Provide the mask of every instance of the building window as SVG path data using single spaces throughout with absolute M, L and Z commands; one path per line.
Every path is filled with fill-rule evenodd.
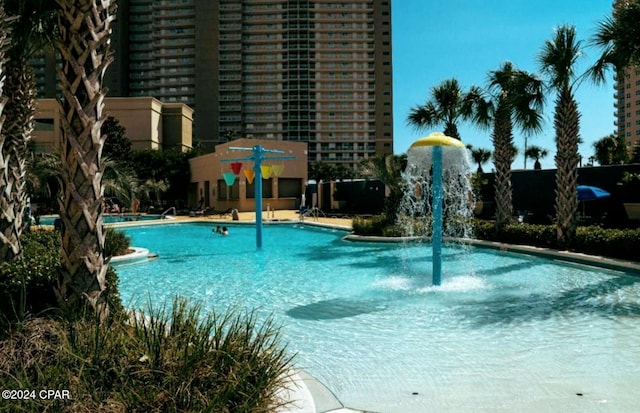
M 239 182 L 237 179 L 231 187 L 228 187 L 224 179 L 217 180 L 217 188 L 218 200 L 239 200 Z
M 298 198 L 301 194 L 302 182 L 300 178 L 278 178 L 278 198 Z
M 263 198 L 273 198 L 272 183 L 273 181 L 272 177 L 268 179 L 262 179 L 263 194 Z M 255 181 L 250 184 L 247 181 L 246 190 L 246 198 L 255 198 Z

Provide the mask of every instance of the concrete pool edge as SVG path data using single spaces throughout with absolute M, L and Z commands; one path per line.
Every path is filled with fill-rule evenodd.
M 125 265 L 134 264 L 142 262 L 146 262 L 149 258 L 149 250 L 145 248 L 137 247 L 130 247 L 131 253 L 117 256 L 113 256 L 110 260 L 110 264 L 115 265 Z
M 372 413 L 374 412 L 353 409 L 345 407 L 327 387 L 307 372 L 303 370 L 294 368 L 288 376 L 286 386 L 280 392 L 280 396 L 287 404 L 286 406 L 276 409 L 276 413 Z
M 523 245 L 509 244 L 473 239 L 462 241 L 473 245 L 503 251 L 520 253 L 552 259 L 597 267 L 618 271 L 634 273 L 636 275 L 640 275 L 640 262 L 636 262 L 581 253 L 565 250 L 561 250 Z

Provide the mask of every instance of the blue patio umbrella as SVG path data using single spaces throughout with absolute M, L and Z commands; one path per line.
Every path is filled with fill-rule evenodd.
M 611 195 L 610 193 L 598 187 L 593 186 L 581 185 L 577 185 L 578 195 L 578 199 L 582 204 L 582 216 L 585 217 L 585 201 L 592 201 L 604 198 L 610 197 Z
M 578 201 L 590 201 L 608 197 L 612 196 L 610 193 L 598 187 L 593 186 L 581 185 L 577 185 L 578 195 Z

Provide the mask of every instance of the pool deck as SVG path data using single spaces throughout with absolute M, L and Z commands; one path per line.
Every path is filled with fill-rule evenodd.
M 346 230 L 351 230 L 352 222 L 352 218 L 342 218 L 324 217 L 321 215 L 317 217 L 309 216 L 304 216 L 301 221 L 298 211 L 294 210 L 276 210 L 278 211 L 263 212 L 263 223 L 284 221 L 303 222 L 306 224 L 317 224 L 326 225 Z M 193 220 L 196 219 L 201 221 L 204 220 L 208 222 L 232 223 L 237 222 L 255 222 L 255 212 L 239 212 L 238 221 L 233 221 L 230 215 L 222 217 L 217 216 L 203 217 L 177 217 L 181 219 Z
M 327 226 L 348 231 L 352 229 L 352 219 L 348 218 L 318 217 L 306 216 L 301 220 L 297 210 L 279 210 L 277 211 L 263 212 L 262 220 L 264 224 L 283 222 L 303 222 L 306 224 Z M 231 215 L 218 216 L 218 215 L 188 217 L 190 216 L 177 216 L 164 220 L 146 220 L 105 224 L 108 226 L 115 226 L 122 227 L 146 225 L 152 225 L 161 223 L 182 222 L 204 222 L 223 225 L 226 224 L 246 224 L 255 223 L 255 212 L 240 212 L 238 215 L 239 220 L 233 220 Z

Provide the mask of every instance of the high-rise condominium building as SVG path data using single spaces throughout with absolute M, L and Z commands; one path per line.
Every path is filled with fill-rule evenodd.
M 623 74 L 616 74 L 615 78 L 616 86 L 615 84 L 616 91 L 614 95 L 616 112 L 615 112 L 618 137 L 624 137 L 627 148 L 630 153 L 636 146 L 640 146 L 640 67 L 635 66 L 626 69 Z M 614 14 L 621 1 L 621 0 L 616 0 L 613 2 Z
M 640 68 L 630 68 L 625 71 L 625 76 L 616 76 L 616 91 L 615 95 L 616 101 L 616 121 L 618 136 L 624 137 L 628 150 L 631 152 L 635 147 L 640 145 Z
M 110 96 L 152 96 L 166 103 L 184 103 L 194 108 L 194 142 L 207 147 L 238 137 L 308 142 L 309 159 L 353 166 L 361 159 L 393 152 L 392 123 L 392 72 L 390 0 L 118 0 L 119 9 L 112 41 L 116 58 L 107 71 L 106 82 Z

